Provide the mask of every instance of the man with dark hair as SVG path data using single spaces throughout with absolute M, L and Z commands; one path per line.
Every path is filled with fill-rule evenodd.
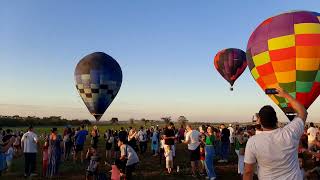
M 310 126 L 307 131 L 308 139 L 308 149 L 311 149 L 315 140 L 316 140 L 316 137 L 318 133 L 318 129 L 314 127 L 314 123 L 312 122 L 310 122 Z
M 223 124 L 222 123 L 220 127 L 221 129 L 221 153 L 222 159 L 217 162 L 228 162 L 228 159 L 230 147 L 230 130 Z
M 76 147 L 75 145 L 74 161 L 78 160 L 77 159 L 77 155 L 80 151 L 80 159 L 82 164 L 83 162 L 83 152 L 84 144 L 86 140 L 86 136 L 88 135 L 88 131 L 86 130 L 84 125 L 81 125 L 81 130 L 76 133 L 75 136 L 75 143 Z
M 171 147 L 172 153 L 174 158 L 175 156 L 175 148 L 174 144 L 175 136 L 174 125 L 171 121 L 168 126 L 164 131 L 164 142 L 165 140 L 164 144 L 166 145 L 170 145 Z
M 138 135 L 138 137 L 140 148 L 140 153 L 142 154 L 146 152 L 147 146 L 147 135 L 145 131 L 144 130 L 143 126 L 141 126 L 139 131 L 137 135 Z
M 128 138 L 128 134 L 127 131 L 125 131 L 124 127 L 121 127 L 119 132 L 118 135 L 119 139 L 123 141 L 123 142 L 127 142 Z
M 33 131 L 33 127 L 34 126 L 30 125 L 27 132 L 23 135 L 21 140 L 22 148 L 24 153 L 25 161 L 25 168 L 24 177 L 33 176 L 37 175 L 35 174 L 36 168 L 35 170 L 36 164 L 36 157 L 37 151 L 38 137 Z
M 256 163 L 259 167 L 258 172 L 258 176 L 260 180 L 269 179 L 281 179 L 299 180 L 303 179 L 300 171 L 297 151 L 299 144 L 300 138 L 304 131 L 304 126 L 307 116 L 307 112 L 303 105 L 301 104 L 289 94 L 280 88 L 276 88 L 278 94 L 275 94 L 279 97 L 285 98 L 290 104 L 297 114 L 295 118 L 283 128 L 278 128 L 277 125 L 278 120 L 274 109 L 270 106 L 264 106 L 259 112 L 258 123 L 262 124 L 263 132 L 255 135 L 248 139 L 245 151 L 245 167 L 243 179 L 246 180 L 253 180 L 254 167 Z

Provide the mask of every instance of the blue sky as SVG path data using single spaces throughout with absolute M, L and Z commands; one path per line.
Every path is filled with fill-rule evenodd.
M 175 119 L 178 115 L 183 115 L 194 121 L 250 121 L 253 113 L 258 111 L 260 107 L 266 104 L 275 104 L 260 90 L 247 69 L 237 81 L 234 92 L 229 92 L 229 86 L 215 70 L 212 63 L 214 55 L 221 49 L 233 47 L 245 50 L 249 36 L 259 23 L 269 17 L 285 11 L 296 10 L 305 10 L 316 11 L 320 6 L 320 1 L 253 1 L 205 1 L 173 0 L 157 1 L 152 0 L 124 1 L 61 1 L 37 0 L 22 1 L 2 0 L 0 4 L 0 79 L 2 83 L 0 97 L 0 114 L 40 115 L 38 116 L 61 115 L 68 118 L 92 118 L 78 95 L 74 85 L 73 75 L 76 64 L 83 56 L 96 51 L 103 51 L 116 59 L 122 68 L 124 79 L 119 94 L 106 112 L 102 119 L 107 120 L 114 116 L 124 120 L 131 118 L 143 118 L 158 119 L 164 116 L 171 116 Z M 320 117 L 316 110 L 320 107 L 319 99 L 309 109 L 309 120 L 317 121 Z M 275 105 L 282 120 L 286 120 L 279 109 Z

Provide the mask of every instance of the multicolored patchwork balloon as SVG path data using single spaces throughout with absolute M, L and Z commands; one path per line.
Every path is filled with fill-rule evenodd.
M 74 75 L 75 77 L 76 87 L 81 97 L 88 109 L 90 113 L 94 116 L 98 122 L 102 116 L 113 100 L 116 96 L 120 89 L 122 81 L 122 72 L 120 67 L 116 60 L 115 60 L 110 56 L 102 52 L 96 52 L 86 56 L 77 64 Z
M 223 78 L 229 82 L 231 86 L 230 91 L 231 89 L 232 92 L 234 83 L 236 80 L 243 72 L 247 66 L 246 56 L 245 52 L 239 49 L 232 48 L 228 48 L 221 51 L 217 53 L 214 59 L 214 65 L 217 70 L 221 75 Z
M 270 18 L 261 23 L 253 32 L 248 42 L 246 54 L 249 68 L 253 77 L 263 90 L 279 86 L 288 92 L 307 108 L 313 103 L 320 93 L 320 45 L 320 14 L 315 12 L 303 11 L 295 11 L 281 14 Z M 271 95 L 271 99 L 277 104 L 290 119 L 293 117 L 289 114 L 295 113 L 290 104 L 286 99 Z

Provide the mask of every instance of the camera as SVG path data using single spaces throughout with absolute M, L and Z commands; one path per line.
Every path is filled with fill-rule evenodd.
M 269 88 L 265 89 L 265 94 L 278 94 L 278 91 L 274 88 Z

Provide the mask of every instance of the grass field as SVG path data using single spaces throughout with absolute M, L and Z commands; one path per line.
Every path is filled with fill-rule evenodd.
M 160 166 L 159 157 L 155 157 L 151 156 L 150 147 L 150 143 L 149 142 L 147 153 L 142 156 L 139 154 L 140 162 L 137 169 L 134 174 L 134 179 L 144 180 L 145 179 L 155 180 L 160 179 L 172 180 L 179 179 L 183 180 L 194 179 L 191 175 L 189 159 L 188 158 L 187 146 L 183 144 L 178 144 L 177 146 L 175 164 L 180 167 L 180 172 L 169 175 L 166 172 L 164 161 Z M 75 163 L 71 161 L 64 161 L 60 166 L 59 173 L 60 171 L 60 176 L 54 179 L 85 179 L 85 173 L 86 163 L 81 164 L 80 162 Z M 224 180 L 237 179 L 241 179 L 237 174 L 236 156 L 234 152 L 232 152 L 230 159 L 231 160 L 228 164 L 224 163 L 221 164 L 215 163 L 216 167 L 216 172 L 218 176 L 218 179 Z M 8 172 L 4 173 L 1 179 L 23 179 L 24 165 L 24 160 L 23 155 L 14 159 L 11 170 Z M 37 167 L 38 177 L 34 177 L 31 179 L 45 179 L 39 175 L 43 173 L 41 171 L 42 163 L 42 154 L 38 152 L 37 159 Z M 102 136 L 100 137 L 98 151 L 102 158 L 103 163 L 105 159 L 105 143 Z M 120 125 L 107 125 L 103 126 L 98 126 L 101 134 L 107 129 L 113 128 L 114 129 L 120 129 L 120 126 Z M 45 132 L 50 132 L 50 127 L 36 127 L 35 131 L 39 136 Z M 89 146 L 90 141 L 87 137 L 87 141 L 85 147 L 85 151 Z M 61 135 L 64 127 L 58 127 L 59 132 Z M 103 167 L 106 173 L 109 171 L 108 167 Z M 25 130 L 27 128 L 11 128 L 14 129 L 21 129 Z M 127 127 L 131 125 L 121 125 L 122 127 Z M 41 147 L 39 147 L 39 152 L 41 152 Z M 41 146 L 44 142 L 40 142 Z M 133 125 L 137 127 L 140 125 Z M 205 179 L 203 178 L 197 178 L 200 179 Z

